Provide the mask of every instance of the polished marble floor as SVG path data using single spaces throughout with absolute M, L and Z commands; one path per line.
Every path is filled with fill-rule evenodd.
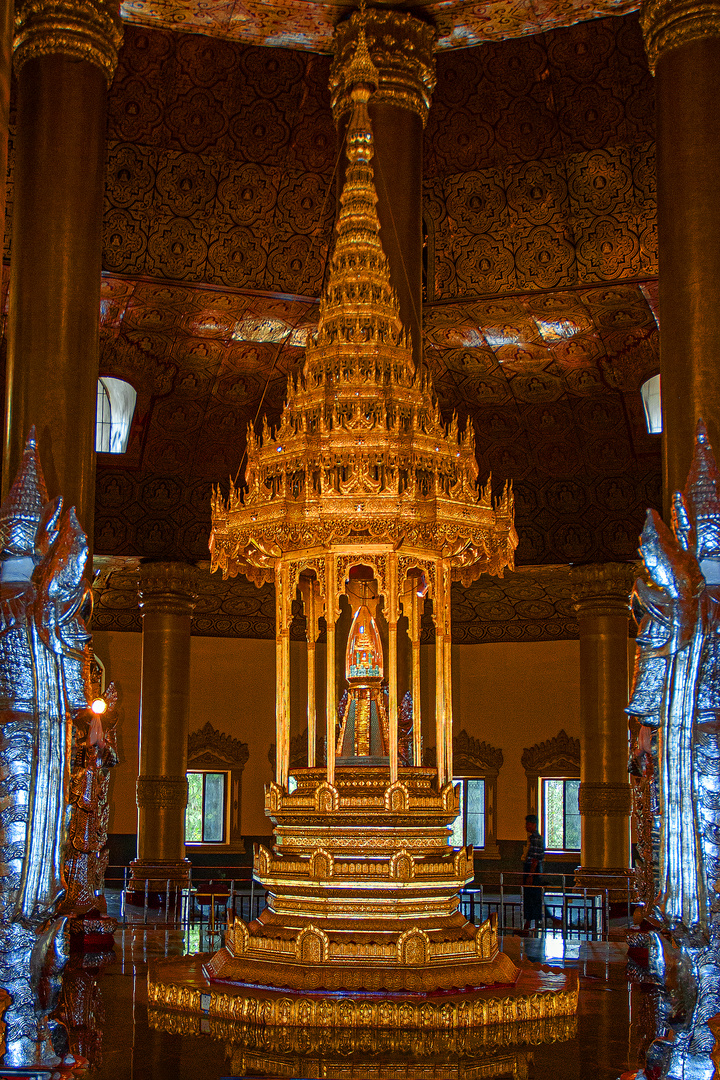
M 161 925 L 129 925 L 117 931 L 115 957 L 105 965 L 98 983 L 104 1015 L 96 1049 L 87 1056 L 98 1056 L 90 1074 L 98 1080 L 216 1080 L 220 1077 L 258 1075 L 255 1058 L 246 1059 L 227 1038 L 180 1034 L 154 1029 L 148 1018 L 146 978 L 148 964 L 155 957 L 181 954 L 199 948 L 192 931 L 166 929 Z M 624 1072 L 638 1068 L 638 1055 L 644 1039 L 642 992 L 627 983 L 624 945 L 612 942 L 565 942 L 559 937 L 540 939 L 508 937 L 503 946 L 517 963 L 577 966 L 580 979 L 580 1002 L 576 1035 L 568 1040 L 544 1045 L 525 1046 L 504 1074 L 540 1080 L 616 1080 Z M 381 1059 L 363 1068 L 362 1051 L 348 1052 L 336 1072 L 323 1068 L 311 1074 L 335 1080 L 374 1076 L 381 1080 L 410 1080 L 414 1077 L 481 1075 L 476 1069 L 428 1068 L 426 1063 L 409 1057 L 384 1071 Z M 306 1071 L 293 1069 L 291 1061 L 268 1075 L 305 1076 Z

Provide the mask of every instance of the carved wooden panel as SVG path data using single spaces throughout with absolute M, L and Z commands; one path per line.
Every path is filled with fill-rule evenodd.
M 568 735 L 562 728 L 557 736 L 524 749 L 521 760 L 527 779 L 527 797 L 528 813 L 538 814 L 538 786 L 540 778 L 546 776 L 550 777 L 554 776 L 574 778 L 580 776 L 581 754 L 580 740 Z
M 249 745 L 215 729 L 209 721 L 201 728 L 188 736 L 188 769 L 229 772 L 228 806 L 229 810 L 227 844 L 236 851 L 244 850 L 241 823 L 241 795 L 242 773 L 249 756 Z

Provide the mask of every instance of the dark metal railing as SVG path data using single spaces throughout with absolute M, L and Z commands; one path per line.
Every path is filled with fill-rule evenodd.
M 210 949 L 232 918 L 238 917 L 247 922 L 256 919 L 266 904 L 266 892 L 253 880 L 251 868 L 246 866 L 192 866 L 188 883 L 184 888 L 167 879 L 164 889 L 157 890 L 157 878 L 144 880 L 144 888 L 138 889 L 137 877 L 128 866 L 109 867 L 105 877 L 105 893 L 109 911 L 122 925 L 163 924 L 169 929 L 195 929 L 194 937 L 208 941 Z M 534 886 L 542 890 L 542 916 L 532 933 L 561 934 L 563 938 L 590 940 L 608 940 L 611 924 L 611 902 L 609 890 L 578 889 L 574 885 L 574 875 L 552 875 L 553 883 Z M 479 874 L 484 880 L 460 892 L 460 909 L 468 920 L 478 924 L 494 914 L 497 918 L 498 932 L 502 935 L 524 930 L 522 873 L 484 871 Z M 627 901 L 617 922 L 625 924 L 624 912 L 626 907 L 628 925 L 632 924 L 632 899 L 628 883 Z M 132 876 L 133 892 L 128 891 Z M 618 908 L 614 897 L 613 909 Z

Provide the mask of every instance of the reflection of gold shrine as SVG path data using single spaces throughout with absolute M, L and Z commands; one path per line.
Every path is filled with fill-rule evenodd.
M 268 893 L 267 907 L 254 922 L 234 921 L 225 945 L 205 967 L 213 1014 L 268 1024 L 313 1024 L 322 1014 L 332 1026 L 465 1027 L 575 1011 L 576 991 L 540 982 L 518 983 L 518 970 L 499 949 L 494 920 L 475 927 L 459 912 L 458 891 L 474 876 L 473 851 L 448 847 L 449 826 L 459 811 L 452 776 L 450 589 L 453 578 L 469 581 L 512 565 L 517 540 L 510 487 L 494 502 L 489 484 L 478 493 L 472 426 L 461 435 L 455 418 L 445 430 L 426 375 L 415 370 L 380 241 L 372 167 L 373 143 L 367 103 L 377 78 L 361 29 L 357 51 L 344 76 L 354 106 L 346 138 L 348 164 L 327 287 L 322 298 L 317 338 L 308 345 L 302 377 L 291 383 L 278 431 L 265 430 L 262 442 L 248 431 L 247 491 L 213 499 L 212 562 L 226 576 L 244 573 L 258 584 L 274 580 L 276 591 L 276 778 L 266 791 L 266 811 L 274 823 L 275 848 L 256 847 L 255 878 Z M 293 600 L 298 592 L 304 606 L 308 640 L 307 767 L 290 771 L 290 630 Z M 435 634 L 434 705 L 436 768 L 421 767 L 420 624 L 426 597 L 432 599 Z M 168 963 L 150 981 L 151 1003 L 183 1007 L 181 969 Z M 316 695 L 315 647 L 321 615 L 326 620 L 327 673 L 323 702 Z M 409 745 L 401 763 L 398 744 L 398 719 L 403 692 L 412 709 Z M 338 647 L 346 653 L 347 701 L 338 710 Z M 347 643 L 335 641 L 345 596 L 354 616 Z M 426 1001 L 425 994 L 464 991 L 462 1000 Z M 411 659 L 402 686 L 398 664 L 399 645 Z M 324 703 L 325 761 L 317 728 Z M 466 988 L 491 988 L 491 997 L 474 997 Z M 406 995 L 386 1008 L 382 996 Z

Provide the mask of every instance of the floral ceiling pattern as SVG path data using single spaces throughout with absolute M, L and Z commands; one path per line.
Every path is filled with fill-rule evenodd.
M 438 54 L 438 84 L 424 136 L 424 207 L 427 247 L 424 318 L 425 355 L 442 411 L 474 424 L 481 475 L 515 481 L 519 566 L 634 558 L 646 508 L 660 504 L 659 437 L 647 435 L 638 387 L 658 369 L 656 200 L 654 184 L 653 88 L 634 14 Z M 99 456 L 96 493 L 96 550 L 117 558 L 207 559 L 211 484 L 225 484 L 243 468 L 247 424 L 278 420 L 288 377 L 301 369 L 305 341 L 314 326 L 334 221 L 337 148 L 327 89 L 329 58 L 309 51 L 258 47 L 200 34 L 182 34 L 130 24 L 110 95 L 101 313 L 101 373 L 128 378 L 139 394 L 127 454 Z M 575 636 L 573 614 L 547 586 L 521 602 L 537 604 L 530 619 L 501 582 L 483 582 L 455 595 L 456 640 L 497 640 L 507 635 Z M 272 604 L 251 586 L 216 583 L 196 617 L 196 632 L 266 636 Z M 100 604 L 98 618 L 114 604 L 116 624 L 132 589 L 117 587 Z M 134 596 L 123 617 L 135 628 Z M 12 175 L 6 214 L 12 215 Z
M 334 26 L 358 5 L 330 0 L 289 0 L 271 4 L 264 0 L 238 0 L 209 4 L 202 0 L 124 0 L 120 7 L 123 18 L 130 22 L 235 40 L 252 45 L 324 52 L 331 51 Z M 472 0 L 416 0 L 411 10 L 427 19 L 437 30 L 438 49 L 464 48 L 486 42 L 530 35 L 607 15 L 631 12 L 639 6 L 635 0 L 554 0 L 550 3 L 536 0 L 493 0 L 481 4 Z

